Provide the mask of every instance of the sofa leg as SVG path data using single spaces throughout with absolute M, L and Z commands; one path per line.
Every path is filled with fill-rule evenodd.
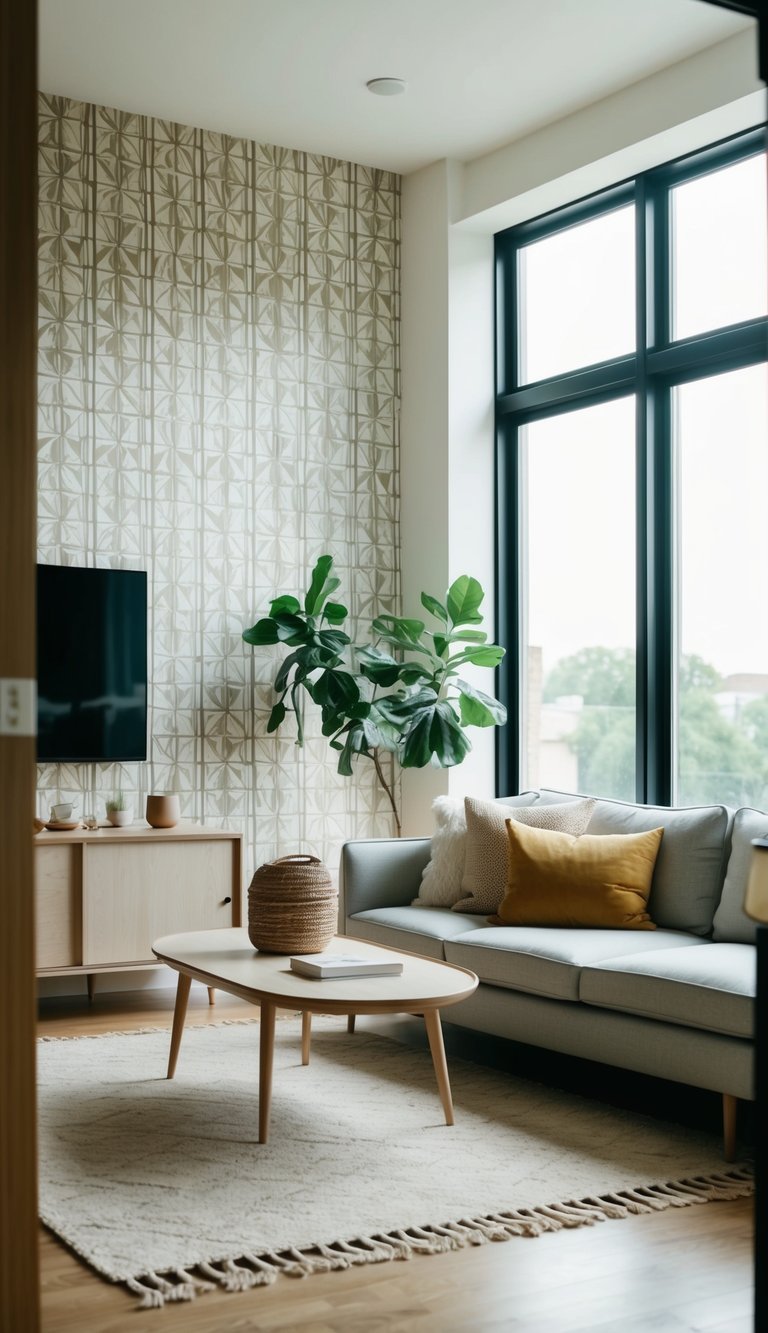
M 734 1162 L 736 1155 L 736 1128 L 738 1100 L 734 1095 L 724 1093 L 722 1098 L 723 1104 L 723 1149 L 725 1161 L 729 1163 Z

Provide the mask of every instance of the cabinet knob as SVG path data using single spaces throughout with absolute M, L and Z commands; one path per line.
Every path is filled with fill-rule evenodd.
M 224 905 L 228 904 L 232 902 L 231 896 L 226 896 L 222 901 L 222 905 Z

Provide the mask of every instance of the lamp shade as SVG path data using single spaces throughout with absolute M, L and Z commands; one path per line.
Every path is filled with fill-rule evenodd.
M 752 840 L 752 856 L 744 903 L 744 910 L 749 917 L 761 923 L 768 924 L 768 838 Z

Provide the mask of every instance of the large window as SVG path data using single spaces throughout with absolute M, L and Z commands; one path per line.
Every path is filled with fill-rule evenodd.
M 499 682 L 511 719 L 499 737 L 498 787 L 502 793 L 536 785 L 664 803 L 724 802 L 764 806 L 768 798 L 768 519 L 768 245 L 765 135 L 758 130 L 497 236 L 498 312 L 497 379 L 500 637 L 509 647 Z

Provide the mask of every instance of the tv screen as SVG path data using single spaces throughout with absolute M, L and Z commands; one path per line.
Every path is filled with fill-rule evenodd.
M 38 761 L 144 761 L 147 756 L 147 579 L 146 572 L 37 565 L 37 601 Z

